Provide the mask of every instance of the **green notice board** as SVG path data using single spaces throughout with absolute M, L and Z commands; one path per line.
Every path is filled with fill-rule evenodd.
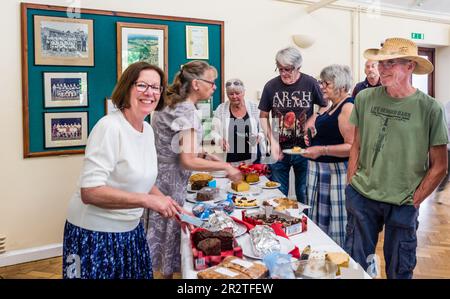
M 65 28 L 51 28 L 52 19 L 73 17 L 66 7 L 22 3 L 22 54 L 24 158 L 33 157 L 84 153 L 84 145 L 77 144 L 77 136 L 62 137 L 61 142 L 49 140 L 48 136 L 52 136 L 53 132 L 65 131 L 64 121 L 75 119 L 81 123 L 65 124 L 77 133 L 76 127 L 85 121 L 87 135 L 99 119 L 105 115 L 105 99 L 109 98 L 117 81 L 117 22 L 167 26 L 167 70 L 168 82 L 171 83 L 175 74 L 179 71 L 181 65 L 189 61 L 186 54 L 186 26 L 207 27 L 208 57 L 203 59 L 218 69 L 217 89 L 213 96 L 213 110 L 223 101 L 223 41 L 224 23 L 220 21 L 129 13 L 87 9 L 81 9 L 74 19 L 83 26 L 88 22 L 92 22 L 92 43 L 87 42 L 86 36 L 73 30 L 66 35 Z M 50 76 L 53 82 L 64 82 L 59 85 L 65 94 L 70 94 L 73 80 L 85 83 L 80 85 L 87 96 L 87 104 L 79 105 L 63 105 L 49 106 L 46 101 L 48 89 L 45 76 Z M 70 62 L 47 62 L 43 64 L 36 60 L 36 46 L 40 49 L 47 48 L 54 52 L 63 49 L 61 53 L 70 53 L 71 49 L 86 49 L 86 47 L 93 50 L 93 65 L 75 65 Z M 82 74 L 83 79 L 73 78 L 58 79 L 58 73 Z M 44 16 L 38 19 L 48 20 L 49 28 L 36 26 L 36 16 Z M 42 37 L 51 31 L 51 41 Z M 35 30 L 39 30 L 40 40 L 36 41 Z M 72 28 L 79 26 L 72 24 Z

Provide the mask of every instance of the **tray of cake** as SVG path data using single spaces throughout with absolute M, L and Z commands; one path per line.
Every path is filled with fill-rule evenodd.
M 193 255 L 194 270 L 202 270 L 221 263 L 225 257 L 230 256 L 242 257 L 243 256 L 241 248 L 234 237 L 232 228 L 226 228 L 222 230 L 213 232 L 202 228 L 196 228 L 191 233 L 191 244 Z
M 291 236 L 307 231 L 307 218 L 304 214 L 300 217 L 294 217 L 280 212 L 275 210 L 268 206 L 264 206 L 264 208 L 257 210 L 242 210 L 242 219 L 243 221 L 253 225 L 266 225 L 270 226 L 275 223 L 281 223 L 283 230 L 287 236 Z

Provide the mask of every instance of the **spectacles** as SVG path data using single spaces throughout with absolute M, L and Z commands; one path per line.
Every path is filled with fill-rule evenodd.
M 279 70 L 278 71 L 280 74 L 284 72 L 287 73 L 291 74 L 295 69 L 296 71 L 296 68 L 294 67 L 281 67 L 277 66 L 275 70 L 275 71 Z
M 196 80 L 198 80 L 211 84 L 211 87 L 215 86 L 215 82 L 213 81 L 206 80 L 206 79 L 199 78 Z
M 161 94 L 162 93 L 164 88 L 163 86 L 151 85 L 144 82 L 135 82 L 134 85 L 136 86 L 136 90 L 139 92 L 145 92 L 150 88 L 153 93 Z
M 410 60 L 400 59 L 394 60 L 396 59 L 391 59 L 389 60 L 379 61 L 378 65 L 381 66 L 386 69 L 390 69 L 396 65 L 397 64 L 406 64 L 410 62 Z
M 229 81 L 226 83 L 226 87 L 229 87 L 233 85 L 236 86 L 243 86 L 243 83 L 240 81 L 237 80 L 233 81 Z
M 318 84 L 325 88 L 326 88 L 331 84 L 333 83 L 325 81 L 319 80 L 318 79 Z

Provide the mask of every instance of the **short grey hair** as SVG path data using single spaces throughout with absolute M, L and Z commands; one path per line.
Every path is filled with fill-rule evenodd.
M 278 51 L 276 55 L 276 63 L 285 66 L 292 66 L 296 68 L 300 68 L 302 65 L 303 60 L 302 56 L 300 52 L 297 48 L 292 47 L 288 47 Z
M 235 91 L 241 93 L 245 91 L 245 87 L 243 81 L 237 78 L 233 78 L 228 80 L 227 81 L 225 84 L 226 91 L 227 93 Z
M 347 92 L 352 88 L 352 75 L 350 67 L 344 65 L 340 65 L 334 64 L 324 68 L 321 72 L 320 75 L 321 80 L 326 81 L 333 82 L 335 91 L 342 88 Z

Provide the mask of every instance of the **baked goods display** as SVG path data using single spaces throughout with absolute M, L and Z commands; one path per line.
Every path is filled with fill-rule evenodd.
M 243 192 L 251 190 L 250 189 L 250 185 L 246 182 L 242 181 L 238 183 L 234 182 L 232 182 L 231 185 L 232 190 L 239 192 Z
M 189 179 L 189 181 L 191 184 L 195 182 L 196 181 L 209 181 L 213 180 L 213 176 L 207 173 L 196 173 L 192 175 L 191 175 Z
M 259 182 L 260 179 L 258 174 L 256 173 L 249 173 L 244 175 L 245 181 L 250 184 L 250 183 L 254 183 Z
M 298 209 L 298 204 L 297 200 L 286 198 L 278 198 L 273 200 L 277 205 L 274 209 L 277 211 L 283 211 L 287 209 Z
M 201 242 L 205 240 L 218 239 L 219 243 L 218 249 L 221 251 L 233 250 L 233 245 L 234 239 L 232 229 L 224 229 L 216 232 L 212 232 L 207 230 L 200 230 L 195 232 L 192 236 L 192 240 L 195 246 L 199 249 L 203 251 L 202 249 L 198 247 Z
M 232 228 L 227 228 L 217 231 L 212 232 L 202 228 L 197 228 L 191 232 L 191 243 L 193 258 L 194 270 L 202 270 L 215 265 L 219 264 L 222 260 L 228 256 L 242 257 L 242 249 L 238 244 L 234 237 Z
M 236 207 L 246 208 L 251 207 L 257 207 L 258 205 L 258 203 L 256 199 L 249 199 L 245 197 L 243 197 L 233 196 L 232 199 Z
M 292 148 L 292 152 L 297 153 L 301 153 L 302 152 L 302 148 L 297 146 L 295 146 Z
M 232 256 L 228 256 L 218 265 L 199 272 L 197 274 L 198 279 L 260 279 L 265 278 L 268 274 L 268 270 L 263 264 L 242 259 L 237 257 Z
M 267 181 L 265 184 L 266 187 L 271 187 L 269 188 L 273 187 L 278 186 L 279 183 L 277 182 L 271 181 Z
M 198 180 L 191 183 L 191 190 L 199 190 L 203 188 L 203 187 L 207 187 L 209 182 L 210 181 L 204 180 Z
M 197 192 L 196 197 L 197 201 L 209 201 L 214 200 L 219 193 L 219 190 L 216 188 L 207 187 L 203 187 L 202 189 Z
M 291 236 L 307 231 L 307 218 L 304 214 L 300 217 L 295 217 L 287 215 L 277 211 L 274 211 L 273 208 L 265 206 L 264 211 L 260 210 L 256 211 L 244 210 L 242 212 L 242 220 L 250 224 L 255 225 L 266 225 L 271 226 L 275 224 L 281 224 L 281 228 L 287 236 Z
M 221 253 L 221 240 L 217 238 L 207 238 L 202 240 L 195 246 L 200 250 L 206 255 L 220 255 Z
M 340 270 L 342 267 L 347 268 L 349 267 L 349 263 L 350 259 L 348 255 L 348 254 L 341 252 L 327 252 L 325 255 L 325 260 L 329 261 L 337 265 L 338 269 L 337 270 L 336 275 L 341 275 Z

